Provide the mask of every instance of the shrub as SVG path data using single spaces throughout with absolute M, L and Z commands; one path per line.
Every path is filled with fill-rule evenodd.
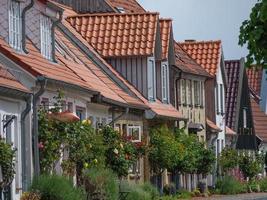
M 141 186 L 143 190 L 151 194 L 151 198 L 152 200 L 156 200 L 159 196 L 159 192 L 156 187 L 155 187 L 151 184 L 147 182 L 148 183 L 145 183 L 142 185 Z
M 174 195 L 176 191 L 175 185 L 172 183 L 171 184 L 165 185 L 163 189 L 163 193 L 166 195 Z
M 260 188 L 262 192 L 267 192 L 267 179 L 266 178 L 259 181 Z
M 87 170 L 84 174 L 84 179 L 86 192 L 90 194 L 88 195 L 91 196 L 95 193 L 97 192 L 104 193 L 104 194 L 108 200 L 117 200 L 118 198 L 119 192 L 118 183 L 118 179 L 112 171 L 108 169 L 98 168 L 94 168 Z
M 219 163 L 224 174 L 225 176 L 229 170 L 233 169 L 238 166 L 239 161 L 238 163 L 239 158 L 237 150 L 229 148 L 225 148 L 221 153 L 219 159 Z
M 84 192 L 80 189 L 74 188 L 71 182 L 65 178 L 61 176 L 49 175 L 42 175 L 39 177 L 34 179 L 31 187 L 31 191 L 33 192 L 37 191 L 39 192 L 41 196 L 41 200 L 85 200 L 85 196 Z
M 27 192 L 23 193 L 23 194 L 20 200 L 41 200 L 41 195 L 39 193 L 35 192 Z
M 228 176 L 226 176 L 221 179 L 217 181 L 216 186 L 216 188 L 220 194 L 235 194 L 242 193 L 246 192 L 246 186 L 238 181 L 232 177 Z

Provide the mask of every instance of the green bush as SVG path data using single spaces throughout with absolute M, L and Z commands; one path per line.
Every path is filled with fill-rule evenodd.
M 266 178 L 259 181 L 260 188 L 262 192 L 267 192 L 267 179 Z
M 216 188 L 220 194 L 237 194 L 247 192 L 247 188 L 246 185 L 243 184 L 238 181 L 232 177 L 228 176 L 226 176 L 221 179 L 217 181 L 216 186 Z
M 128 196 L 127 196 L 126 200 L 154 200 L 158 199 L 159 195 L 159 194 L 156 188 L 150 184 L 149 183 L 141 184 L 131 184 L 125 181 L 122 181 L 121 184 L 121 190 L 125 192 L 129 192 Z
M 34 179 L 31 187 L 31 191 L 37 191 L 39 192 L 41 196 L 41 200 L 85 200 L 85 194 L 83 190 L 75 188 L 71 182 L 65 178 L 61 176 L 51 175 L 42 175 L 39 177 Z
M 108 200 L 117 200 L 118 198 L 119 193 L 118 180 L 117 176 L 110 170 L 109 169 L 97 168 L 93 168 L 88 170 L 84 173 L 84 179 L 85 183 L 84 183 L 86 191 L 91 195 L 96 192 L 99 192 L 104 193 Z

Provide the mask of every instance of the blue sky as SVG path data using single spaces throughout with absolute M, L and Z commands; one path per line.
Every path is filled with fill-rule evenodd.
M 238 44 L 239 27 L 245 19 L 248 19 L 251 9 L 258 0 L 138 0 L 141 5 L 147 10 L 160 12 L 161 17 L 173 18 L 175 40 L 182 41 L 186 39 L 207 40 L 222 40 L 225 59 L 238 59 L 247 55 L 247 48 L 241 48 Z

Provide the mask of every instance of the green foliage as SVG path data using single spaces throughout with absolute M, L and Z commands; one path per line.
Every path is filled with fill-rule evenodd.
M 59 92 L 58 96 L 53 98 L 56 100 L 53 108 L 49 110 L 39 109 L 39 137 L 40 159 L 41 170 L 43 173 L 47 173 L 51 172 L 54 168 L 55 163 L 60 159 L 61 153 L 64 149 L 68 151 L 68 159 L 63 161 L 62 166 L 65 174 L 70 175 L 74 175 L 77 165 L 81 170 L 90 166 L 104 164 L 104 155 L 105 149 L 101 135 L 98 135 L 87 121 L 81 122 L 82 121 L 69 123 L 59 121 L 49 117 L 48 118 L 49 114 L 58 113 L 62 105 L 62 93 Z
M 239 158 L 237 150 L 230 148 L 224 148 L 220 155 L 219 162 L 219 163 L 224 174 L 228 174 L 226 173 L 230 171 L 229 170 L 233 169 L 238 166 L 239 160 Z
M 166 169 L 171 170 L 169 171 L 174 170 L 178 162 L 179 163 L 183 158 L 182 159 L 183 152 L 183 148 L 181 144 L 176 141 L 173 133 L 169 130 L 167 126 L 160 126 L 162 127 L 152 129 L 150 133 L 150 143 L 149 156 L 149 160 L 154 171 L 158 173 L 162 172 L 162 170 Z
M 127 196 L 126 200 L 154 200 L 158 199 L 159 195 L 156 188 L 155 188 L 151 185 L 149 183 L 141 184 L 130 184 L 124 181 L 121 184 L 122 191 L 129 192 L 128 196 Z
M 110 200 L 117 200 L 119 195 L 118 179 L 117 177 L 111 170 L 102 168 L 94 168 L 96 167 L 89 169 L 84 172 L 84 183 L 86 191 L 92 196 L 93 194 L 97 192 L 104 193 L 107 199 Z
M 222 177 L 222 179 L 219 179 L 216 184 L 216 188 L 220 194 L 226 194 L 228 195 L 233 194 L 237 194 L 247 192 L 246 185 L 243 184 L 238 181 L 232 177 L 230 176 L 224 176 L 226 177 Z
M 262 192 L 267 192 L 267 179 L 266 178 L 259 181 L 260 188 Z
M 34 192 L 37 191 L 41 196 L 41 200 L 86 200 L 84 191 L 80 189 L 74 188 L 72 183 L 65 178 L 60 176 L 50 175 L 43 175 L 39 177 L 34 179 L 30 190 Z
M 15 171 L 15 162 L 14 164 L 15 152 L 16 152 L 12 147 L 12 145 L 8 144 L 2 139 L 0 137 L 0 165 L 2 170 L 3 180 L 4 181 L 0 182 L 0 187 L 4 187 L 9 185 L 12 181 L 14 177 Z
M 241 155 L 239 162 L 239 167 L 245 177 L 245 178 L 254 179 L 257 175 L 258 174 L 262 171 L 263 161 L 263 156 L 259 154 L 256 154 L 254 158 L 254 156 L 250 156 L 247 154 L 243 154 L 245 155 Z
M 249 20 L 245 20 L 240 28 L 239 43 L 242 46 L 246 44 L 248 45 L 249 53 L 247 56 L 247 65 L 249 66 L 254 62 L 255 62 L 259 65 L 263 65 L 267 68 L 267 0 L 259 0 L 256 4 L 252 9 Z

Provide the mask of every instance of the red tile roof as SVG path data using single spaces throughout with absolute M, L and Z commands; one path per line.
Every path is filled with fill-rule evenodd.
M 78 32 L 87 40 L 87 42 L 93 46 L 101 56 L 105 57 L 142 56 L 150 56 L 154 54 L 156 36 L 157 26 L 158 19 L 159 17 L 157 13 L 134 14 L 119 14 L 110 13 L 106 14 L 82 15 L 69 16 L 67 20 L 76 30 Z
M 263 72 L 262 68 L 254 66 L 252 66 L 252 67 L 246 70 L 248 79 L 248 81 L 250 89 L 252 89 L 256 94 L 256 95 L 260 96 L 261 89 L 262 73 Z
M 225 65 L 226 73 L 228 80 L 228 85 L 226 95 L 226 125 L 230 128 L 235 130 L 236 120 L 238 95 L 239 85 L 239 78 L 241 71 L 241 69 L 240 60 L 233 60 L 231 61 L 225 61 Z
M 197 63 L 201 65 L 210 75 L 215 76 L 217 72 L 217 70 L 219 66 L 222 53 L 221 41 L 219 40 L 217 41 L 196 41 L 184 42 L 180 43 L 182 47 L 191 57 L 197 61 Z
M 184 51 L 180 44 L 175 42 L 175 54 L 176 66 L 182 71 L 186 73 L 187 73 L 204 76 L 210 77 L 209 73 L 204 69 L 192 58 L 188 54 L 185 50 Z
M 23 92 L 30 93 L 30 91 L 17 80 L 15 76 L 7 69 L 6 68 L 5 66 L 0 63 L 0 87 L 3 87 L 11 89 L 18 90 Z
M 214 132 L 221 132 L 222 131 L 215 123 L 208 119 L 206 119 L 206 123 L 209 128 Z
M 122 8 L 124 9 L 126 13 L 141 13 L 146 12 L 144 8 L 135 0 L 107 0 L 105 1 L 115 9 L 118 8 Z
M 231 129 L 227 126 L 226 127 L 226 135 L 236 135 L 236 132 Z
M 184 119 L 184 118 L 180 112 L 175 108 L 171 105 L 164 104 L 161 102 L 157 100 L 156 102 L 150 102 L 132 85 L 125 79 L 109 64 L 101 57 L 83 37 L 79 34 L 77 34 L 76 30 L 67 22 L 63 19 L 63 23 L 69 31 L 70 31 L 93 53 L 97 58 L 101 60 L 110 71 L 111 72 L 124 84 L 129 88 L 129 90 L 133 92 L 144 104 L 145 105 L 159 117 L 164 117 L 176 119 Z
M 172 28 L 172 20 L 170 19 L 160 19 L 160 28 L 162 49 L 162 58 L 163 60 L 168 59 L 169 48 L 171 32 Z
M 263 112 L 262 112 L 258 103 L 252 98 L 251 99 L 251 103 L 253 119 L 254 124 L 255 134 L 260 137 L 263 141 L 263 142 L 267 142 L 267 115 Z

